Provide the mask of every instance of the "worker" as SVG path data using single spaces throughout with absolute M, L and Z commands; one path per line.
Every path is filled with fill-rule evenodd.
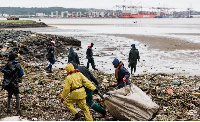
M 135 44 L 132 44 L 131 47 L 132 47 L 129 53 L 129 58 L 128 59 L 129 65 L 127 66 L 131 68 L 131 75 L 134 67 L 134 74 L 136 71 L 137 59 L 139 61 L 140 58 L 138 49 L 136 49 Z
M 94 61 L 92 48 L 94 44 L 92 42 L 90 46 L 89 45 L 87 50 L 86 53 L 87 56 L 86 57 L 88 60 L 87 65 L 87 69 L 89 69 L 89 63 L 91 63 L 92 67 L 94 70 L 99 70 L 95 68 L 95 64 Z
M 101 113 L 103 116 L 104 118 L 106 114 L 106 112 L 103 108 L 93 101 L 92 96 L 93 95 L 93 91 L 87 88 L 85 88 L 86 94 L 87 95 L 86 98 L 86 102 L 91 108 L 97 112 Z M 100 84 L 96 79 L 91 73 L 85 66 L 79 66 L 75 63 L 73 62 L 69 62 L 73 64 L 74 68 L 79 70 L 86 78 L 88 78 L 89 81 L 93 81 L 96 85 L 99 90 L 101 88 Z
M 16 61 L 15 60 L 16 56 L 17 58 L 17 54 L 11 53 L 9 55 L 9 61 L 2 69 L 1 67 L 1 71 L 4 75 L 4 78 L 2 84 L 2 89 L 3 89 L 7 90 L 8 94 L 7 110 L 7 114 L 12 114 L 10 107 L 11 99 L 12 99 L 12 95 L 14 94 L 16 98 L 17 114 L 18 115 L 22 115 L 22 113 L 20 109 L 20 104 L 19 87 L 19 82 L 20 84 L 22 79 L 23 73 L 23 69 L 21 67 L 20 62 Z
M 75 53 L 72 47 L 71 46 L 70 51 L 68 57 L 68 63 L 72 61 L 77 64 L 80 65 L 79 57 L 76 52 Z
M 130 81 L 129 80 L 130 74 L 126 68 L 124 66 L 123 62 L 120 61 L 116 58 L 115 58 L 112 63 L 113 63 L 114 68 L 116 68 L 115 73 L 115 77 L 117 81 L 117 87 L 118 89 L 122 88 L 127 85 L 130 85 Z
M 96 93 L 98 92 L 98 90 L 85 76 L 76 69 L 75 71 L 73 64 L 69 63 L 65 66 L 65 68 L 67 72 L 67 77 L 66 77 L 64 86 L 61 99 L 61 102 L 64 102 L 65 104 L 72 113 L 75 116 L 73 120 L 76 120 L 81 117 L 81 114 L 77 111 L 79 110 L 75 109 L 73 103 L 77 103 L 83 112 L 87 121 L 93 121 L 93 119 L 91 115 L 88 107 L 86 103 L 86 96 L 85 87 L 90 89 Z
M 49 73 L 53 73 L 52 68 L 52 67 L 55 62 L 54 51 L 55 41 L 51 41 L 48 46 L 47 49 L 47 53 L 46 57 L 49 61 L 50 63 L 48 67 L 47 66 L 46 70 L 49 71 Z

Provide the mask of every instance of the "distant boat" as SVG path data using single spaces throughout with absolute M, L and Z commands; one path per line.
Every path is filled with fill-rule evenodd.
M 156 14 L 156 12 L 140 12 L 136 13 L 132 14 L 134 13 L 122 13 L 122 18 L 155 18 Z

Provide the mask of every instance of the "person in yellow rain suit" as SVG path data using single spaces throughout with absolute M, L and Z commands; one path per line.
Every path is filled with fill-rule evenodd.
M 65 104 L 75 117 L 73 120 L 75 120 L 81 117 L 81 115 L 78 111 L 78 110 L 74 108 L 73 103 L 77 103 L 83 112 L 87 121 L 93 121 L 93 119 L 91 115 L 88 107 L 86 103 L 86 94 L 84 86 L 85 87 L 91 89 L 95 93 L 99 92 L 98 91 L 94 85 L 81 73 L 76 69 L 77 70 L 75 70 L 73 65 L 70 63 L 66 65 L 65 68 L 67 72 L 67 77 L 66 77 L 64 86 L 62 94 L 61 101 L 62 102 L 64 101 Z

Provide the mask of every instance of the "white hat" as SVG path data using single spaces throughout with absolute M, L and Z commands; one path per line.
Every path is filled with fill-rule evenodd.
M 55 41 L 51 41 L 51 43 L 55 44 Z

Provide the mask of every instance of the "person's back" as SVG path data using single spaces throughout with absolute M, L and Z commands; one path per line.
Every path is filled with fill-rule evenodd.
M 76 52 L 75 53 L 72 47 L 71 46 L 70 51 L 68 57 L 68 63 L 72 61 L 77 64 L 80 65 L 79 57 Z
M 139 59 L 139 53 L 138 49 L 133 49 L 133 47 L 130 51 L 129 58 L 131 63 L 132 62 L 137 62 L 137 59 Z
M 103 108 L 93 101 L 92 97 L 93 93 L 90 89 L 86 88 L 85 87 L 87 98 L 86 96 L 86 101 L 88 105 L 92 107 L 92 109 L 93 109 L 98 112 L 102 114 L 104 117 L 106 114 L 106 112 Z M 98 81 L 96 79 L 91 73 L 85 66 L 79 66 L 75 63 L 73 62 L 69 62 L 73 64 L 74 68 L 79 70 L 88 80 L 92 82 L 93 81 L 100 90 L 100 85 Z
M 86 96 L 85 88 L 84 87 L 88 88 L 94 91 L 98 91 L 94 85 L 81 73 L 77 70 L 76 71 L 71 63 L 68 63 L 65 68 L 68 73 L 67 74 L 67 78 L 66 76 L 64 87 L 63 89 L 61 101 L 65 101 L 65 104 L 75 117 L 74 120 L 80 118 L 80 113 L 74 108 L 73 103 L 78 103 L 79 106 L 82 110 L 85 116 L 87 121 L 93 121 L 92 116 L 90 114 L 88 107 L 87 107 L 85 98 Z
M 129 64 L 128 67 L 131 67 L 131 75 L 134 67 L 134 72 L 136 72 L 137 59 L 139 62 L 140 57 L 138 49 L 135 48 L 135 44 L 132 44 L 131 47 L 132 47 L 129 53 L 129 57 L 128 60 Z
M 21 67 L 20 63 L 15 61 L 16 55 L 17 54 L 12 53 L 10 54 L 9 55 L 9 61 L 7 65 L 3 68 L 1 70 L 2 73 L 4 73 L 4 78 L 2 84 L 3 89 L 7 90 L 8 92 L 8 97 L 7 110 L 7 114 L 11 114 L 12 113 L 10 107 L 11 99 L 13 94 L 15 95 L 16 99 L 16 104 L 18 112 L 17 113 L 18 115 L 22 115 L 22 113 L 20 109 L 20 105 L 19 88 L 19 82 L 21 82 L 20 78 L 23 76 L 23 71 Z

